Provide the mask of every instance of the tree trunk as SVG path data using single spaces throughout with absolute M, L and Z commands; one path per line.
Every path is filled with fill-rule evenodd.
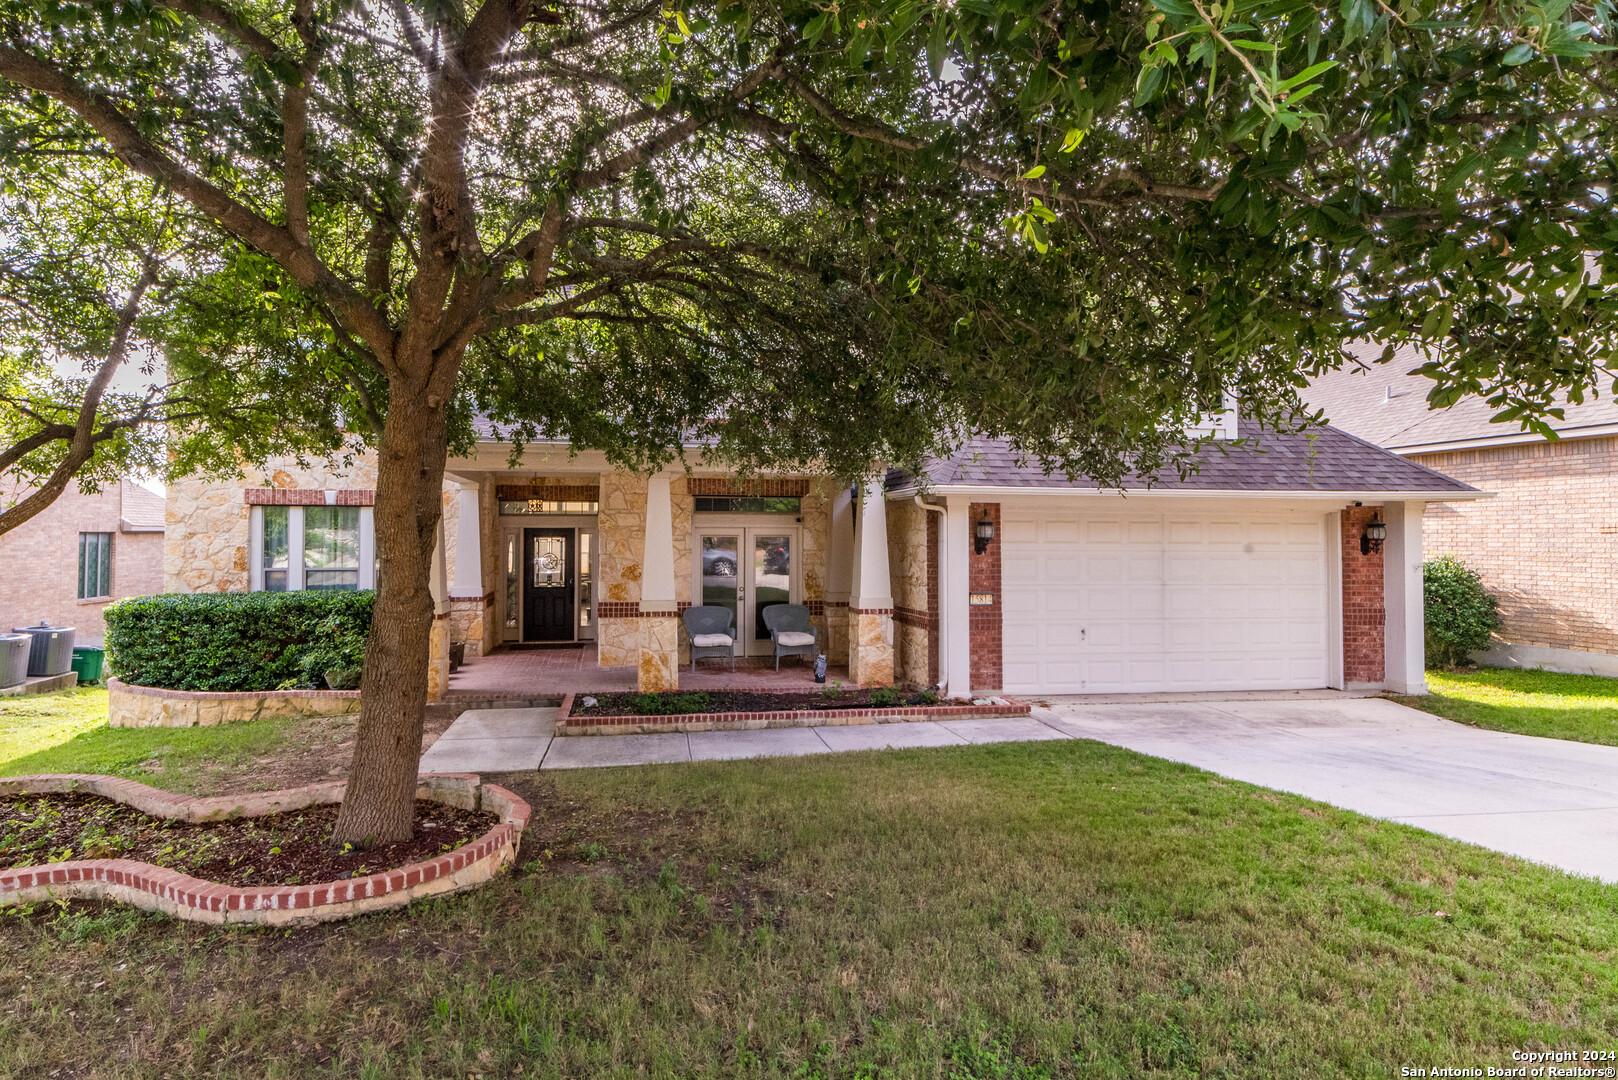
M 428 684 L 429 640 L 435 612 L 429 583 L 436 532 L 442 513 L 441 493 L 447 449 L 443 401 L 399 381 L 390 386 L 389 402 L 380 440 L 374 524 L 378 563 L 376 601 L 361 683 L 362 705 L 348 785 L 331 842 L 369 848 L 408 839 L 413 835 L 414 801 Z

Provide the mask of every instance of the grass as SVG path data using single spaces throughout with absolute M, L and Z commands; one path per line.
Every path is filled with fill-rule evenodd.
M 1513 668 L 1483 668 L 1465 672 L 1428 671 L 1429 696 L 1396 698 L 1402 703 L 1436 715 L 1486 729 L 1599 744 L 1618 745 L 1618 679 Z
M 312 749 L 343 743 L 353 728 L 353 719 L 271 720 L 191 728 L 114 728 L 107 725 L 107 690 L 76 689 L 46 694 L 0 698 L 0 777 L 44 773 L 94 773 L 122 776 L 185 794 L 212 794 L 224 790 L 262 790 L 306 781 L 326 772 L 325 762 L 310 762 Z M 295 747 L 299 761 L 284 761 Z M 286 765 L 303 766 L 288 773 Z
M 0 1077 L 62 1075 L 109 1077 L 722 1077 L 999 1080 L 1069 1077 L 1394 1077 L 1402 1066 L 1508 1065 L 1514 1048 L 1609 1047 L 1618 1024 L 1618 891 L 1466 845 L 1091 742 L 1052 742 L 511 776 L 536 813 L 517 868 L 472 894 L 420 903 L 406 912 L 290 932 L 211 928 L 85 903 L 0 916 Z

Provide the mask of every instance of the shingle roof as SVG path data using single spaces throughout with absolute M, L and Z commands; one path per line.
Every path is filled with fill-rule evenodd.
M 1390 449 L 1524 435 L 1518 422 L 1492 423 L 1494 411 L 1481 397 L 1469 396 L 1442 410 L 1430 410 L 1426 397 L 1435 384 L 1425 376 L 1406 374 L 1425 361 L 1416 349 L 1403 346 L 1387 364 L 1378 363 L 1382 346 L 1360 342 L 1347 349 L 1359 361 L 1320 376 L 1302 395 L 1310 407 L 1322 409 L 1331 424 Z M 1585 428 L 1618 424 L 1618 400 L 1609 395 L 1577 405 L 1564 404 L 1565 419 L 1548 418 L 1553 428 L 1562 434 L 1574 434 Z
M 1304 434 L 1257 432 L 1254 446 L 1207 444 L 1195 456 L 1200 470 L 1182 479 L 1173 471 L 1150 484 L 1142 477 L 1131 475 L 1124 480 L 1124 490 L 1258 492 L 1262 491 L 1371 493 L 1406 492 L 1446 494 L 1472 492 L 1476 489 L 1337 429 L 1323 426 Z M 1047 475 L 1036 461 L 1020 462 L 1007 440 L 978 438 L 946 460 L 933 462 L 925 469 L 932 486 L 1095 489 L 1094 482 L 1082 477 L 1072 481 L 1063 473 Z M 908 486 L 909 477 L 890 476 L 889 487 Z M 1242 436 L 1255 437 L 1249 428 Z
M 166 521 L 165 517 L 166 503 L 165 499 L 143 486 L 125 481 L 121 485 L 121 502 L 120 519 L 129 528 L 135 530 L 161 530 L 165 528 Z

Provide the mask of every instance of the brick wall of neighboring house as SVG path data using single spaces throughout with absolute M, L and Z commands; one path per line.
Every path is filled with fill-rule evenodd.
M 995 529 L 995 539 L 984 554 L 978 555 L 970 548 L 968 575 L 970 593 L 991 593 L 993 604 L 971 606 L 969 619 L 970 685 L 975 690 L 999 690 L 1003 685 L 1002 645 L 1001 552 L 1004 544 L 1000 520 L 1000 503 L 971 503 L 969 509 L 969 535 L 986 512 Z
M 1385 641 L 1384 560 L 1381 552 L 1361 553 L 1360 545 L 1365 526 L 1380 511 L 1380 507 L 1346 507 L 1341 514 L 1341 540 L 1344 678 L 1347 683 L 1379 683 L 1385 679 Z
M 1452 554 L 1480 572 L 1487 588 L 1501 600 L 1502 638 L 1513 643 L 1618 655 L 1618 484 L 1618 437 L 1571 439 L 1419 455 L 1410 458 L 1498 496 L 1465 503 L 1428 504 L 1423 524 L 1425 557 Z
M 113 599 L 161 592 L 163 571 L 163 533 L 158 529 L 133 527 L 123 524 L 124 485 L 112 485 L 95 494 L 83 494 L 72 486 L 40 514 L 0 537 L 0 609 L 0 628 L 6 629 L 46 621 L 76 628 L 79 639 L 96 643 L 104 634 L 103 608 Z M 112 533 L 111 590 L 109 598 L 78 599 L 79 533 Z

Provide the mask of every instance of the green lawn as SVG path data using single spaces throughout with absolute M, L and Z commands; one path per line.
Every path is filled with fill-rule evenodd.
M 512 776 L 537 811 L 517 869 L 473 894 L 421 904 L 407 912 L 291 932 L 217 929 L 85 904 L 0 918 L 0 1077 L 66 1075 L 109 1077 L 780 1077 L 785 1078 L 1394 1077 L 1403 1065 L 1506 1065 L 1518 1047 L 1611 1048 L 1618 1025 L 1618 891 L 1472 847 L 1091 742 L 1056 742 Z
M 44 773 L 93 773 L 123 776 L 186 794 L 213 794 L 225 790 L 261 790 L 307 781 L 325 773 L 325 762 L 313 760 L 313 751 L 348 738 L 354 724 L 351 718 L 300 721 L 274 720 L 193 728 L 114 728 L 107 725 L 107 690 L 77 689 L 57 693 L 0 698 L 0 777 Z
M 1440 716 L 1487 729 L 1618 746 L 1618 679 L 1509 668 L 1485 668 L 1459 673 L 1428 671 L 1427 678 L 1430 694 L 1425 697 L 1399 697 L 1399 702 Z

